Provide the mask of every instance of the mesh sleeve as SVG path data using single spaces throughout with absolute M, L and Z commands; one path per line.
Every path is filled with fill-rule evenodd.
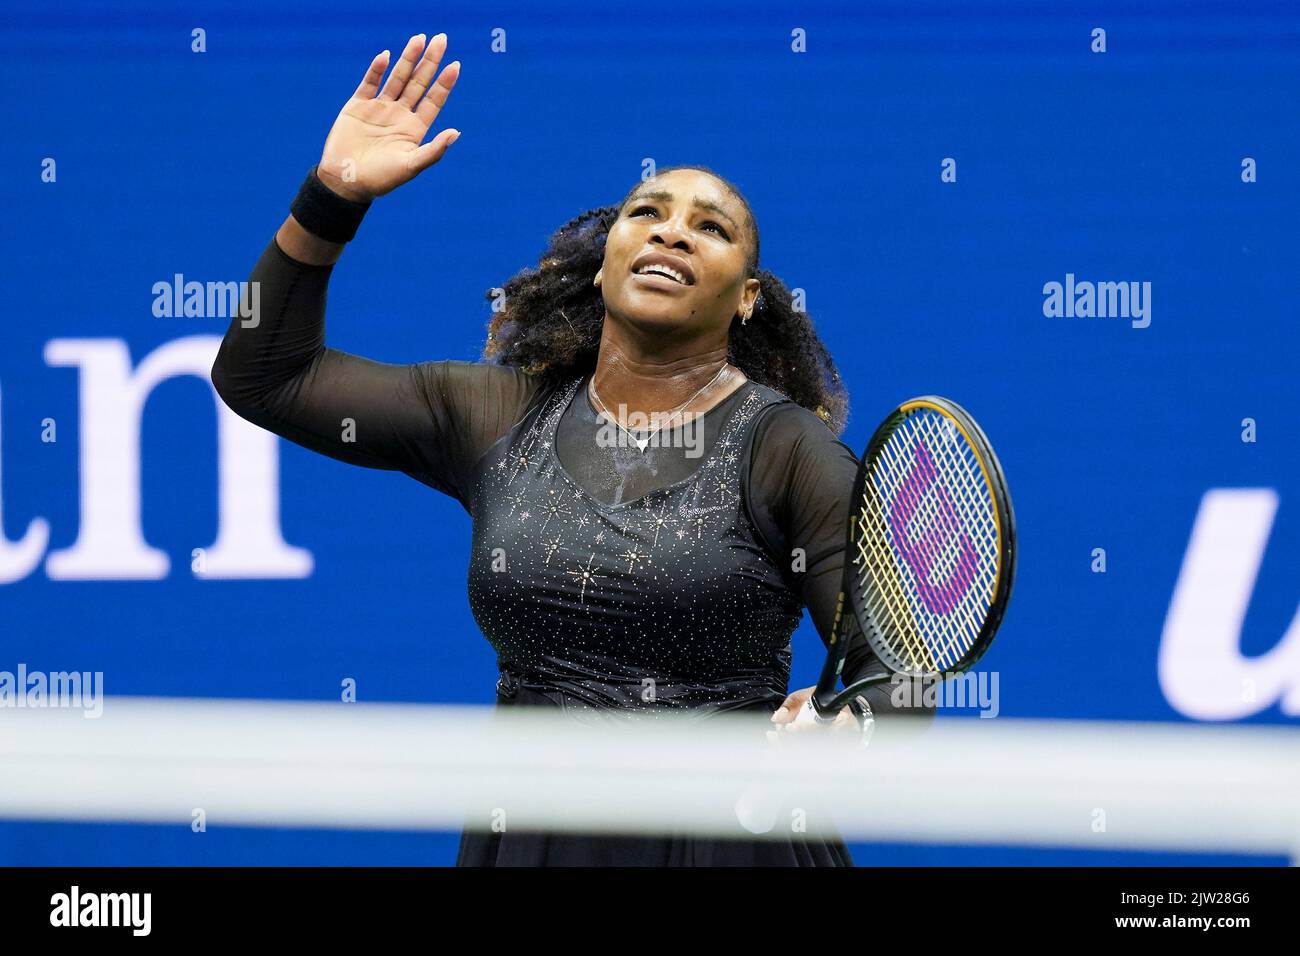
M 482 454 L 522 416 L 538 389 L 536 379 L 514 367 L 450 360 L 403 364 L 381 363 L 326 347 L 324 323 L 327 285 L 334 266 L 309 265 L 290 258 L 272 239 L 255 266 L 249 281 L 260 284 L 260 314 L 255 325 L 236 315 L 224 336 L 210 377 L 222 400 L 244 419 L 298 444 L 341 461 L 374 468 L 400 471 L 459 500 L 468 510 L 473 468 Z

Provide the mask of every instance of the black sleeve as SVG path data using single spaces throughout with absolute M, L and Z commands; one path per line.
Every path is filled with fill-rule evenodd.
M 327 285 L 334 266 L 309 265 L 290 258 L 272 238 L 249 278 L 259 289 L 258 314 L 250 318 L 234 317 L 223 339 L 210 376 L 220 398 L 241 417 L 298 444 L 346 462 L 380 469 L 399 470 L 459 500 L 468 510 L 473 468 L 483 453 L 522 416 L 538 388 L 535 378 L 516 368 L 468 361 L 431 361 L 414 364 L 384 364 L 325 347 L 324 323 Z
M 757 422 L 746 493 L 751 514 L 771 553 L 781 565 L 804 602 L 824 644 L 829 645 L 842 575 L 849 505 L 858 465 L 855 454 L 813 412 L 791 402 L 769 408 Z M 871 649 L 850 610 L 849 650 L 841 677 L 845 686 L 861 678 L 890 673 L 888 668 Z M 887 682 L 872 686 L 864 694 L 876 714 L 897 711 L 891 697 L 898 686 Z M 908 713 L 933 718 L 933 708 L 907 707 Z M 921 700 L 919 692 L 900 699 Z M 796 549 L 804 551 L 802 564 L 797 560 Z

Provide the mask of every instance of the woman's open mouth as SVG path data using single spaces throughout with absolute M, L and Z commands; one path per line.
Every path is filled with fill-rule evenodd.
M 684 283 L 657 272 L 632 273 L 632 278 L 641 284 L 651 288 L 671 290 L 684 290 L 689 287 Z

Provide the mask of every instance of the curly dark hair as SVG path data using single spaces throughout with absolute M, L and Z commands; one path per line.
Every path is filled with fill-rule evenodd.
M 570 220 L 553 233 L 536 269 L 527 266 L 485 297 L 504 303 L 490 320 L 482 358 L 496 364 L 515 366 L 550 383 L 565 381 L 595 369 L 605 313 L 601 291 L 592 282 L 603 261 L 605 240 L 620 211 L 639 183 L 618 204 L 593 208 Z M 757 223 L 747 200 L 734 184 L 705 166 L 688 165 L 660 168 L 658 175 L 677 169 L 701 170 L 717 179 L 741 202 L 749 216 L 752 240 L 744 278 L 758 278 L 761 290 L 750 321 L 743 326 L 735 317 L 730 328 L 728 359 L 750 379 L 773 388 L 819 416 L 838 437 L 847 422 L 849 399 L 836 366 L 807 313 L 794 308 L 790 291 L 778 277 L 758 267 L 759 243 Z

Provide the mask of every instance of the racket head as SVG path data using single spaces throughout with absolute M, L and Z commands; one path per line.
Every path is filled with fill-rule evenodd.
M 916 676 L 960 673 L 972 667 L 987 650 L 1003 620 L 1014 582 L 1017 555 L 1015 518 L 1004 472 L 982 428 L 962 406 L 941 396 L 924 395 L 900 404 L 876 429 L 862 457 L 851 500 L 845 580 L 846 598 L 875 654 L 895 673 Z

